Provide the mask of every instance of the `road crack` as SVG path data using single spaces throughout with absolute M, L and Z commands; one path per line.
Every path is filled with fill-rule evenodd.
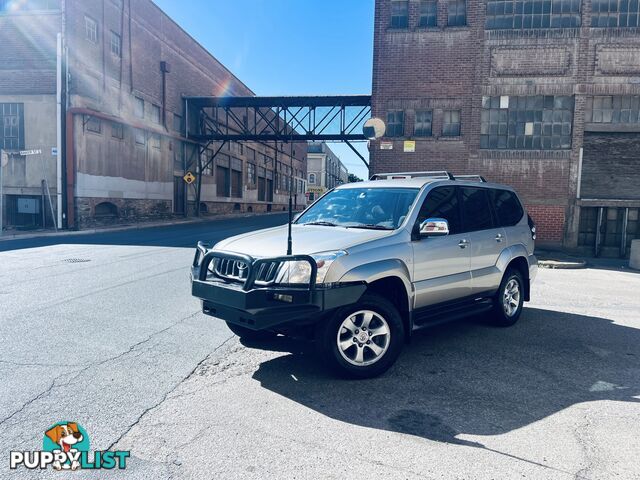
M 231 335 L 210 353 L 197 363 L 191 371 L 166 392 L 158 402 L 144 409 L 134 422 L 126 428 L 124 432 L 105 449 L 107 450 L 111 450 L 134 428 L 141 422 L 145 415 L 162 405 L 177 388 L 184 383 L 189 380 L 208 359 L 227 344 L 235 336 Z

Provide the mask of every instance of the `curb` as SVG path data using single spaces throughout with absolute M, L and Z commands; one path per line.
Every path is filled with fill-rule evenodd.
M 72 236 L 115 232 L 131 230 L 138 230 L 180 225 L 187 225 L 201 223 L 211 223 L 227 219 L 240 218 L 249 218 L 260 215 L 268 215 L 283 214 L 287 212 L 261 212 L 238 214 L 228 214 L 205 218 L 164 222 L 144 223 L 132 225 L 118 226 L 102 228 L 95 228 L 83 230 L 64 230 L 56 232 L 41 232 L 30 234 L 3 234 L 0 238 L 0 242 L 27 239 Z
M 584 260 L 567 261 L 553 260 L 538 260 L 538 266 L 542 268 L 555 269 L 581 269 L 586 268 L 587 262 Z

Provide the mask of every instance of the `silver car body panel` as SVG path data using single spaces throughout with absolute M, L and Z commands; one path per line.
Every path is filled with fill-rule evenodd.
M 402 180 L 380 180 L 342 185 L 337 189 L 360 188 L 421 188 L 403 223 L 398 229 L 391 231 L 293 224 L 293 254 L 310 254 L 341 250 L 348 252 L 332 263 L 325 278 L 324 283 L 345 282 L 362 282 L 371 283 L 387 277 L 398 277 L 406 289 L 409 311 L 474 295 L 495 292 L 509 263 L 520 256 L 528 262 L 530 282 L 536 277 L 537 259 L 533 254 L 534 244 L 525 214 L 516 226 L 412 240 L 412 231 L 425 198 L 433 188 L 450 185 L 500 189 L 515 192 L 509 187 L 499 184 L 419 178 Z M 287 226 L 281 226 L 228 238 L 217 244 L 215 248 L 249 255 L 255 258 L 282 255 L 286 253 Z M 458 246 L 461 241 L 466 243 L 465 249 Z

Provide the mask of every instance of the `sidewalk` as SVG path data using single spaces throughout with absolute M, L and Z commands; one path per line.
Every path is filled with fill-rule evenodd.
M 287 212 L 278 211 L 280 212 L 260 212 L 248 213 L 226 214 L 196 218 L 183 219 L 155 222 L 147 222 L 136 224 L 119 225 L 100 227 L 82 230 L 61 230 L 57 232 L 49 230 L 44 230 L 17 232 L 4 232 L 0 238 L 0 242 L 5 241 L 36 238 L 56 237 L 82 235 L 144 229 L 170 226 L 212 222 L 235 218 L 247 218 L 259 215 L 268 215 L 283 214 Z M 298 213 L 298 211 L 294 211 L 294 215 Z

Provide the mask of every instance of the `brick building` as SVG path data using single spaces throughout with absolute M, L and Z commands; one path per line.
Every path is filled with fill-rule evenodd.
M 8 227 L 33 227 L 42 225 L 43 178 L 51 193 L 54 215 L 70 228 L 81 228 L 97 224 L 155 219 L 187 214 L 195 210 L 195 188 L 182 180 L 187 170 L 197 174 L 197 158 L 202 146 L 184 138 L 185 121 L 198 122 L 197 118 L 185 118 L 184 96 L 219 95 L 253 96 L 253 92 L 149 0 L 0 0 L 0 113 L 4 127 L 0 132 L 0 148 L 9 151 L 9 165 L 4 169 L 5 223 Z M 272 147 L 250 143 L 228 143 L 202 175 L 201 211 L 212 213 L 284 209 L 288 201 L 289 175 L 295 177 L 296 204 L 305 204 L 306 143 L 280 147 L 276 157 Z M 214 144 L 200 154 L 206 162 L 218 146 Z M 41 150 L 42 154 L 23 156 L 17 152 L 24 149 Z M 60 92 L 60 116 L 57 112 L 56 92 Z
M 628 255 L 631 238 L 640 238 L 639 205 L 640 201 L 640 9 L 638 0 L 376 0 L 372 113 L 387 122 L 386 137 L 371 144 L 371 173 L 404 170 L 449 170 L 457 174 L 481 174 L 491 180 L 512 185 L 523 195 L 528 210 L 538 225 L 540 242 L 609 256 Z

